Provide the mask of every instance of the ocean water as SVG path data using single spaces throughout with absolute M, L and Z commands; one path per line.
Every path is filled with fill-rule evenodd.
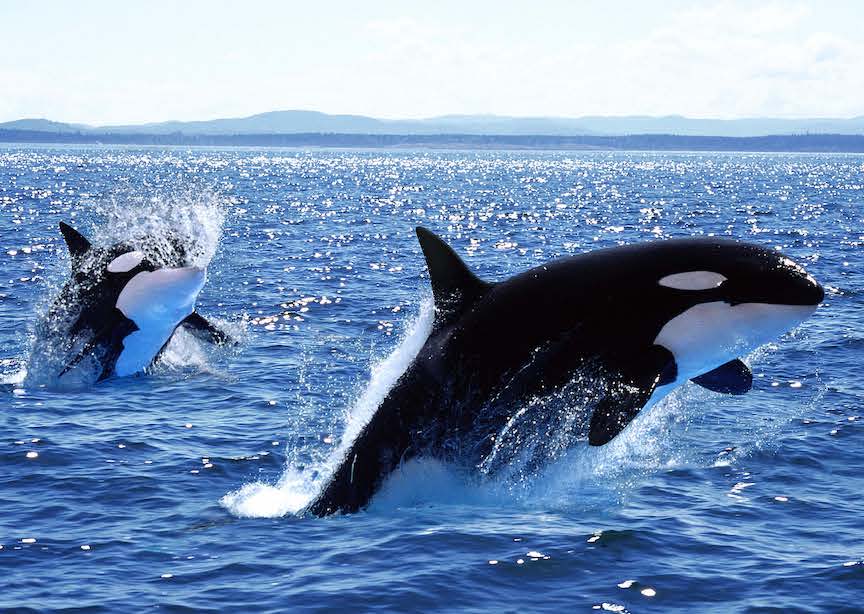
M 0 604 L 1 611 L 396 611 L 853 612 L 864 608 L 864 385 L 861 366 L 864 355 L 864 157 L 847 155 L 316 151 L 229 149 L 0 146 Z M 557 257 L 617 244 L 714 233 L 776 247 L 806 266 L 827 288 L 825 303 L 801 328 L 746 358 L 755 373 L 755 388 L 744 397 L 725 397 L 687 384 L 603 449 L 578 446 L 567 457 L 526 476 L 485 481 L 429 459 L 404 466 L 363 513 L 319 519 L 295 515 L 317 490 L 345 439 L 351 440 L 419 348 L 431 326 L 431 295 L 413 228 L 420 223 L 445 237 L 480 276 L 494 281 Z M 150 374 L 90 384 L 62 385 L 31 354 L 34 321 L 68 275 L 69 261 L 56 225 L 63 219 L 100 242 L 129 238 L 136 230 L 187 229 L 210 273 L 198 307 L 242 340 L 235 348 L 210 348 L 179 334 Z

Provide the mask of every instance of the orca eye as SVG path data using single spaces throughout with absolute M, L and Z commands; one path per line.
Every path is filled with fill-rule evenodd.
M 112 260 L 107 266 L 107 270 L 112 273 L 123 273 L 131 270 L 140 264 L 144 257 L 143 253 L 139 251 L 133 251 L 121 255 Z
M 718 287 L 728 279 L 721 274 L 710 271 L 689 271 L 666 276 L 659 280 L 659 285 L 675 289 L 684 290 L 706 290 Z

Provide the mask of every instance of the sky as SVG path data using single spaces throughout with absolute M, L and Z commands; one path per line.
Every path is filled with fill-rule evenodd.
M 721 118 L 752 117 L 848 117 L 864 115 L 864 9 L 860 0 L 711 1 L 453 0 L 273 1 L 0 0 L 0 121 L 37 117 L 98 125 L 238 117 L 274 110 L 302 109 L 390 118 L 415 118 L 454 114 L 490 114 L 516 116 L 657 115 Z

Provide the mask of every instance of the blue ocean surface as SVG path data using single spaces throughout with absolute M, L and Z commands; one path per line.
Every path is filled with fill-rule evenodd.
M 0 611 L 138 611 L 201 612 L 370 611 L 861 612 L 864 598 L 864 259 L 864 159 L 861 155 L 351 151 L 21 146 L 0 146 L 0 586 Z M 745 358 L 755 373 L 754 389 L 745 396 L 722 396 L 687 383 L 604 448 L 576 447 L 564 458 L 531 472 L 487 480 L 432 460 L 413 461 L 395 473 L 365 512 L 319 519 L 295 514 L 320 487 L 333 463 L 419 349 L 432 325 L 431 293 L 414 226 L 422 224 L 445 237 L 483 279 L 498 280 L 555 258 L 617 244 L 714 234 L 775 247 L 802 264 L 826 287 L 825 303 L 799 329 Z M 188 229 L 210 268 L 198 307 L 242 340 L 237 347 L 212 348 L 179 333 L 149 374 L 72 387 L 38 370 L 38 356 L 31 356 L 35 322 L 69 274 L 69 257 L 56 225 L 63 219 L 102 244 L 127 238 L 138 230 Z M 500 322 L 502 336 L 522 322 Z M 525 321 L 544 316 L 540 310 L 521 314 Z

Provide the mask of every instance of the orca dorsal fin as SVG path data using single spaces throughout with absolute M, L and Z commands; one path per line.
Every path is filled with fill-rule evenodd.
M 461 313 L 486 294 L 493 285 L 478 278 L 446 242 L 428 229 L 417 226 L 416 232 L 429 272 L 436 312 L 436 325 L 440 325 L 453 316 Z
M 61 221 L 59 224 L 60 229 L 68 248 L 73 261 L 80 259 L 91 247 L 91 243 L 79 232 L 67 224 Z

